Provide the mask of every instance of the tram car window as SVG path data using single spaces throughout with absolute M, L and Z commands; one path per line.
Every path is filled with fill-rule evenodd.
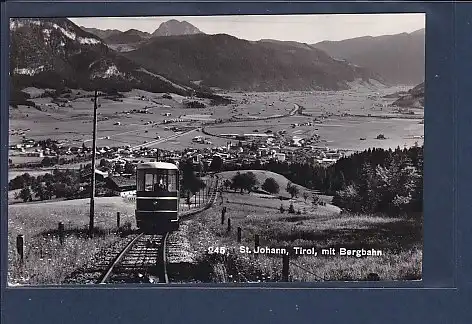
M 136 219 L 138 228 L 148 231 L 165 231 L 178 228 L 179 218 L 179 171 L 176 165 L 171 163 L 159 162 L 139 163 L 137 167 Z

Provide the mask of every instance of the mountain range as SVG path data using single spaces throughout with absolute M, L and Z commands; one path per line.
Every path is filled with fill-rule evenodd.
M 225 34 L 210 35 L 202 34 L 160 37 L 153 38 L 135 50 L 122 54 L 150 71 L 189 82 L 195 82 L 208 87 L 214 87 L 233 90 L 254 91 L 280 91 L 326 89 L 332 90 L 349 89 L 348 83 L 360 79 L 366 80 L 373 79 L 382 81 L 378 75 L 360 67 L 332 58 L 324 52 L 311 46 L 303 47 L 289 43 L 282 43 L 261 41 L 255 42 L 244 40 Z
M 115 35 L 123 33 L 122 31 L 115 29 L 109 29 L 103 30 L 96 28 L 88 28 L 83 26 L 79 26 L 81 29 L 98 37 L 103 40 L 113 35 Z
M 107 44 L 129 44 L 138 43 L 146 40 L 152 37 L 152 35 L 146 32 L 143 32 L 135 29 L 131 29 L 124 32 L 114 33 L 103 39 Z
M 366 37 L 337 42 L 324 42 L 312 45 L 298 42 L 269 40 L 249 41 L 224 34 L 207 35 L 186 21 L 170 20 L 161 24 L 152 34 L 133 29 L 122 31 L 79 27 L 66 18 L 29 19 L 11 19 L 10 24 L 11 48 L 11 67 L 10 72 L 13 85 L 17 87 L 37 86 L 46 88 L 69 87 L 93 88 L 100 87 L 122 90 L 136 88 L 157 92 L 173 92 L 181 94 L 197 93 L 209 95 L 209 88 L 243 91 L 341 90 L 350 88 L 350 82 L 358 80 L 394 83 L 401 77 L 409 81 L 423 78 L 424 58 L 418 49 L 422 34 L 424 46 L 424 32 L 376 37 Z M 399 46 L 404 50 L 397 51 L 394 59 L 373 57 Z M 362 50 L 365 56 L 373 56 L 363 64 L 354 58 L 361 56 Z M 385 44 L 380 47 L 366 44 Z M 342 50 L 350 55 L 339 54 Z M 328 54 L 336 50 L 338 54 Z
M 136 44 L 147 40 L 152 37 L 186 35 L 201 34 L 202 32 L 194 26 L 186 21 L 180 21 L 173 19 L 162 23 L 153 33 L 143 32 L 136 29 L 130 29 L 126 31 L 112 30 L 108 29 L 106 30 L 102 30 L 94 28 L 80 27 L 83 30 L 93 34 L 102 39 L 105 43 L 114 45 L 115 44 Z
M 393 84 L 416 85 L 424 81 L 425 69 L 425 29 L 421 29 L 414 32 L 374 37 L 370 36 L 354 38 L 340 41 L 326 41 L 313 44 L 313 46 L 324 51 L 334 58 L 344 59 L 354 64 L 362 66 L 381 75 L 386 82 Z
M 148 71 L 138 64 L 114 51 L 107 46 L 100 38 L 83 30 L 69 20 L 64 18 L 46 19 L 10 19 L 10 28 L 11 49 L 10 54 L 10 74 L 12 86 L 18 88 L 33 86 L 41 88 L 59 88 L 64 87 L 90 89 L 111 89 L 124 91 L 134 88 L 157 92 L 172 92 L 187 95 L 200 90 L 193 85 L 186 85 Z

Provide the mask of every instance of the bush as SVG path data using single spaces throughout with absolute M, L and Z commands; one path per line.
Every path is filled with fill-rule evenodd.
M 214 156 L 209 167 L 211 171 L 219 172 L 222 170 L 223 166 L 223 162 L 222 158 L 218 156 Z
M 290 195 L 292 199 L 295 197 L 297 197 L 299 193 L 299 191 L 298 187 L 297 187 L 290 182 L 288 182 L 287 185 L 286 190 Z
M 33 184 L 35 177 L 30 176 L 28 173 L 23 173 L 25 174 L 16 177 L 9 182 L 9 190 L 23 189 L 24 188 Z
M 126 221 L 123 225 L 120 226 L 119 231 L 122 234 L 126 234 L 131 233 L 132 229 L 132 225 L 130 221 Z
M 295 213 L 295 209 L 294 208 L 293 203 L 291 203 L 288 210 L 288 213 L 293 213 L 291 214 Z
M 205 108 L 205 104 L 202 103 L 197 101 L 192 101 L 188 102 L 184 105 L 188 108 Z
M 47 167 L 52 166 L 56 164 L 57 160 L 49 157 L 44 157 L 41 163 L 41 164 L 43 167 Z
M 272 194 L 276 194 L 279 192 L 279 188 L 280 189 L 278 184 L 274 178 L 267 178 L 263 184 L 262 187 L 262 189 Z
M 253 189 L 257 184 L 257 179 L 253 172 L 249 172 L 242 174 L 238 172 L 234 177 L 233 175 L 232 181 L 231 188 L 235 190 L 239 189 L 242 194 L 244 190 L 251 192 Z
M 21 190 L 18 196 L 21 199 L 25 202 L 30 201 L 32 201 L 32 195 L 31 191 L 29 187 L 26 187 Z

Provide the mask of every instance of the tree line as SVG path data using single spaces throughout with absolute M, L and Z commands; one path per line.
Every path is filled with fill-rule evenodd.
M 423 198 L 423 146 L 415 146 L 407 149 L 384 149 L 378 148 L 370 149 L 341 158 L 334 164 L 328 167 L 320 165 L 305 163 L 294 163 L 271 161 L 263 165 L 258 161 L 237 166 L 223 165 L 223 171 L 251 169 L 271 171 L 283 175 L 292 182 L 310 189 L 315 189 L 324 194 L 334 196 L 333 203 L 340 207 L 352 212 L 367 213 L 375 213 L 422 212 Z
M 77 171 L 71 170 L 54 170 L 53 173 L 47 173 L 36 177 L 26 173 L 25 173 L 9 181 L 9 190 L 13 190 L 22 189 L 17 193 L 16 197 L 24 201 L 24 202 L 31 201 L 35 198 L 42 200 L 48 200 L 54 198 L 74 198 L 80 190 L 80 175 Z
M 9 190 L 19 190 L 15 195 L 15 199 L 20 199 L 24 202 L 33 201 L 34 199 L 42 201 L 55 198 L 76 199 L 89 197 L 91 192 L 90 181 L 82 175 L 82 170 L 91 170 L 91 164 L 88 164 L 79 170 L 53 170 L 52 173 L 47 173 L 43 175 L 36 176 L 32 176 L 27 172 L 9 181 Z M 96 196 L 114 196 L 113 189 L 108 188 L 105 181 L 97 180 L 96 191 Z

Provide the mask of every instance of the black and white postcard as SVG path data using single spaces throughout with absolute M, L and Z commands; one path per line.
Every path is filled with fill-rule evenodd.
M 55 18 L 10 18 L 10 59 L 8 213 L 8 286 L 36 285 L 257 283 L 341 281 L 398 281 L 422 279 L 423 239 L 423 159 L 425 87 L 425 14 L 360 14 L 332 15 Z

